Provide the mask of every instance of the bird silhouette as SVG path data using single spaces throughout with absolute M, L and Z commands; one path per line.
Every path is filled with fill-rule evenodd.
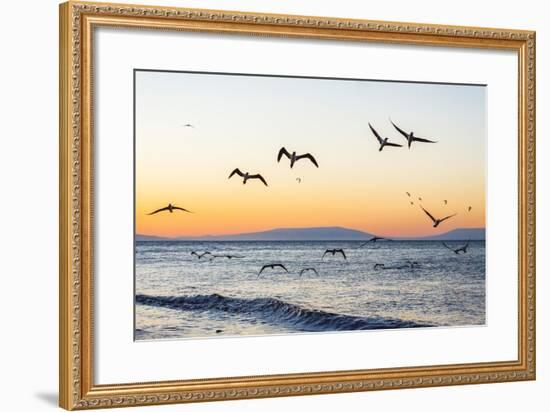
M 347 258 L 343 249 L 327 249 L 324 253 L 322 257 L 322 259 L 324 258 L 326 254 L 330 254 L 334 257 L 336 253 L 340 253 L 344 258 L 346 261 L 347 259 Z
M 277 158 L 277 162 L 281 162 L 280 161 L 283 155 L 290 159 L 290 167 L 293 168 L 294 164 L 298 161 L 302 159 L 306 159 L 310 160 L 318 169 L 319 166 L 314 156 L 309 153 L 304 154 L 300 155 L 297 155 L 295 151 L 291 153 L 288 152 L 285 148 L 286 147 L 283 147 L 279 150 Z
M 281 268 L 286 272 L 288 273 L 288 271 L 286 267 L 282 264 L 281 264 L 275 263 L 277 264 L 268 264 L 263 266 L 260 270 L 258 274 L 258 278 L 262 272 L 266 269 L 276 269 L 274 268 L 279 267 Z
M 180 210 L 189 213 L 194 213 L 186 209 L 176 206 L 175 206 L 170 203 L 168 206 L 158 209 L 150 213 L 147 214 L 149 215 L 153 215 L 159 213 L 159 212 L 168 211 L 172 214 L 174 210 Z
M 447 203 L 447 200 L 443 200 L 445 206 L 446 204 L 447 206 L 448 201 Z
M 182 127 L 190 128 L 194 128 L 194 125 L 193 125 L 189 123 L 182 125 Z
M 200 254 L 195 251 L 192 251 L 191 254 L 197 256 L 199 260 L 205 256 L 208 255 L 212 256 L 211 252 L 207 251 L 204 252 Z
M 252 179 L 258 179 L 263 182 L 265 186 L 269 186 L 268 185 L 266 181 L 261 174 L 249 174 L 248 172 L 244 173 L 242 172 L 237 168 L 230 173 L 230 174 L 228 178 L 229 179 L 234 175 L 236 174 L 243 178 L 243 184 L 246 184 L 247 180 Z
M 385 268 L 385 264 L 380 263 L 376 263 L 375 265 L 374 263 L 373 269 L 376 270 L 380 268 L 380 269 L 384 269 Z
M 218 255 L 214 254 L 213 256 L 212 254 L 212 259 L 219 258 L 235 259 L 239 259 L 244 258 L 244 256 L 230 255 L 231 254 L 223 255 Z
M 442 222 L 456 215 L 456 213 L 445 217 L 440 219 L 438 219 L 436 218 L 425 209 L 421 206 L 420 205 L 421 208 L 432 221 L 433 223 L 433 227 L 435 228 L 439 226 Z
M 385 238 L 377 236 L 373 236 L 372 238 L 365 242 L 360 245 L 359 247 L 362 247 L 368 244 L 369 243 L 374 243 L 378 241 L 379 240 L 390 240 Z
M 298 183 L 301 183 L 301 178 L 297 177 L 296 180 Z
M 469 206 L 467 210 L 468 210 L 469 213 L 472 209 L 472 206 Z
M 452 248 L 449 246 L 444 242 L 442 242 L 444 246 L 448 249 L 452 251 L 457 255 L 461 253 L 461 252 L 465 254 L 467 253 L 467 251 L 469 244 L 470 240 L 468 239 L 467 243 L 463 246 L 459 248 L 456 249 Z
M 431 140 L 414 136 L 414 132 L 407 133 L 396 125 L 390 118 L 390 121 L 396 130 L 401 134 L 407 139 L 408 147 L 410 149 L 412 142 L 434 143 L 438 143 L 435 141 Z
M 304 275 L 302 274 L 308 271 L 312 271 L 317 275 L 319 275 L 318 271 L 315 268 L 311 267 L 306 267 L 308 268 L 303 268 L 299 273 L 300 276 Z
M 379 151 L 382 151 L 385 146 L 398 147 L 402 147 L 402 145 L 390 142 L 388 138 L 382 138 L 379 134 L 373 127 L 369 122 L 368 124 L 369 126 L 374 135 L 378 141 L 380 145 Z
M 411 194 L 408 192 L 406 192 L 407 196 L 410 197 L 411 197 Z

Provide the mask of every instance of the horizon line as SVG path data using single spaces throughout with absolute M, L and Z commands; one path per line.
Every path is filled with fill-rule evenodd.
M 374 234 L 368 231 L 340 226 L 316 226 L 312 227 L 280 227 L 255 231 L 249 232 L 240 232 L 225 234 L 213 234 L 191 235 L 187 235 L 181 234 L 173 236 L 168 236 L 153 234 L 147 234 L 134 232 L 134 237 L 140 236 L 161 238 L 171 240 L 181 240 L 178 238 L 189 238 L 190 240 L 204 238 L 210 238 L 225 237 L 249 235 L 254 235 L 281 230 L 302 230 L 325 229 L 340 229 L 357 232 L 370 236 L 374 236 Z M 441 233 L 433 234 L 427 234 L 403 236 L 387 236 L 387 238 L 391 239 L 414 240 L 414 238 L 425 238 L 444 235 L 457 230 L 482 230 L 486 231 L 486 227 L 458 227 Z M 330 241 L 335 239 L 326 239 Z M 348 239 L 352 241 L 357 239 Z

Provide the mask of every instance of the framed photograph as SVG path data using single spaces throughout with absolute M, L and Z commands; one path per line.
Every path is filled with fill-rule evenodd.
M 535 379 L 535 32 L 528 31 L 81 2 L 60 5 L 60 404 L 70 410 L 499 382 Z

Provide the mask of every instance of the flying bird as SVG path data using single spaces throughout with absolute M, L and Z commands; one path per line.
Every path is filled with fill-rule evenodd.
M 468 210 L 469 213 L 472 209 L 472 206 L 469 206 L 467 210 Z
M 410 197 L 411 197 L 411 194 L 408 192 L 406 192 L 407 196 Z
M 274 268 L 279 267 L 281 268 L 286 272 L 288 273 L 288 271 L 286 267 L 282 264 L 267 264 L 262 267 L 258 274 L 258 278 L 262 272 L 266 269 L 276 269 Z
M 245 173 L 241 172 L 238 168 L 235 168 L 230 174 L 228 178 L 229 179 L 234 175 L 236 174 L 243 178 L 243 184 L 246 184 L 247 180 L 250 179 L 258 179 L 263 182 L 265 186 L 269 186 L 261 174 L 253 174 Z
M 365 242 L 360 245 L 359 247 L 362 247 L 368 244 L 369 243 L 374 243 L 378 241 L 379 240 L 386 240 L 386 238 L 375 236 L 372 237 L 372 238 Z
M 219 258 L 236 259 L 240 259 L 245 257 L 243 256 L 232 255 L 228 254 L 229 255 L 212 255 L 212 259 Z
M 420 197 L 417 199 L 421 202 L 422 202 L 422 198 Z
M 309 153 L 304 154 L 300 155 L 297 155 L 295 151 L 290 154 L 283 146 L 279 151 L 277 158 L 277 162 L 281 162 L 280 161 L 283 155 L 290 159 L 290 167 L 293 168 L 294 164 L 298 161 L 302 159 L 306 159 L 310 160 L 318 169 L 319 166 L 314 156 Z
M 206 251 L 201 254 L 197 253 L 196 251 L 192 251 L 191 254 L 197 256 L 199 260 L 203 257 L 207 255 L 208 255 L 212 256 L 211 252 L 207 251 Z
M 194 125 L 193 125 L 189 123 L 182 125 L 182 127 L 190 128 L 194 128 Z
M 443 243 L 444 246 L 448 249 L 452 251 L 457 255 L 461 253 L 461 252 L 465 254 L 467 253 L 467 249 L 469 245 L 469 240 L 470 242 L 469 238 L 467 242 L 464 246 L 461 247 L 456 249 L 452 248 L 449 246 L 444 242 Z
M 447 203 L 447 200 L 443 200 L 445 206 L 446 204 L 447 206 L 448 201 Z
M 171 205 L 173 204 L 168 204 L 168 206 L 156 210 L 148 214 L 149 215 L 153 215 L 160 212 L 164 211 L 168 211 L 172 214 L 174 210 L 180 210 L 189 213 L 194 213 L 186 209 L 177 206 Z
M 319 273 L 318 272 L 315 268 L 311 267 L 307 267 L 309 268 L 304 268 L 300 271 L 299 275 L 302 276 L 302 274 L 308 271 L 313 271 L 318 277 Z
M 414 205 L 414 202 L 412 201 L 409 202 L 411 203 L 409 204 Z
M 371 130 L 376 138 L 380 144 L 379 152 L 380 151 L 382 151 L 385 146 L 400 147 L 402 147 L 402 145 L 394 143 L 389 142 L 389 138 L 382 138 L 378 133 L 372 126 L 370 123 L 368 123 Z
M 433 227 L 435 228 L 439 226 L 442 222 L 456 215 L 456 213 L 452 215 L 450 215 L 440 219 L 437 219 L 425 209 L 421 206 L 420 207 L 432 221 L 433 223 Z
M 301 178 L 297 177 L 296 180 L 298 183 L 301 183 Z
M 407 139 L 408 147 L 410 149 L 412 142 L 417 141 L 417 142 L 430 143 L 437 143 L 436 141 L 430 140 L 427 139 L 414 136 L 414 132 L 407 133 L 396 125 L 390 118 L 390 121 L 396 130 L 401 134 Z
M 343 249 L 327 249 L 324 253 L 322 257 L 322 259 L 324 258 L 326 254 L 330 254 L 334 257 L 336 253 L 340 253 L 346 261 L 347 259 L 347 258 Z

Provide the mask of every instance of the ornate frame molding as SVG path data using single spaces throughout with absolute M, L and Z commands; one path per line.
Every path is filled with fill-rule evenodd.
M 270 397 L 512 381 L 535 379 L 535 32 L 528 31 L 297 16 L 79 2 L 72 1 L 60 5 L 60 311 L 60 406 L 70 410 L 108 407 Z M 93 181 L 92 106 L 92 67 L 93 27 L 109 26 L 191 31 L 205 31 L 254 35 L 403 43 L 408 44 L 514 50 L 519 56 L 519 127 L 518 134 L 519 156 L 519 258 L 518 361 L 370 370 L 341 371 L 314 373 L 113 385 L 93 385 L 92 229 L 93 209 L 92 186 Z

